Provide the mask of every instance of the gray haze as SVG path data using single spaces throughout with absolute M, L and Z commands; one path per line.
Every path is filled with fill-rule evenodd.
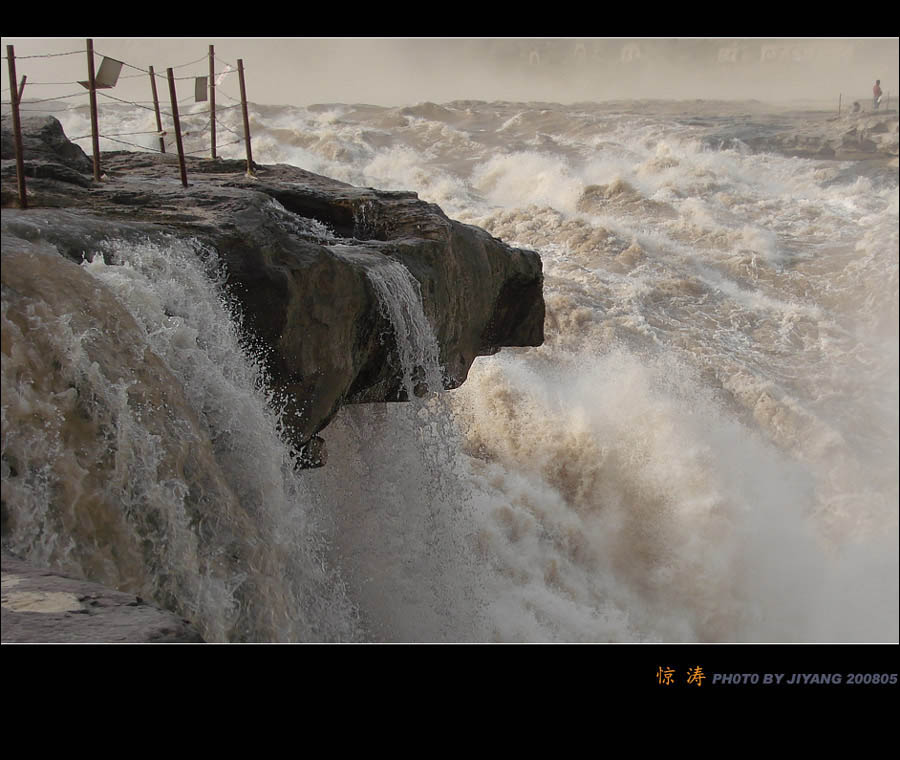
M 425 101 L 444 102 L 457 99 L 574 101 L 622 99 L 754 99 L 773 102 L 785 101 L 846 102 L 870 97 L 873 80 L 880 79 L 885 93 L 897 94 L 898 44 L 897 38 L 842 38 L 768 39 L 550 38 L 532 39 L 498 38 L 455 39 L 431 38 L 95 38 L 95 51 L 144 70 L 151 65 L 161 74 L 171 65 L 179 78 L 205 74 L 207 45 L 215 45 L 218 68 L 242 58 L 246 69 L 248 98 L 256 103 L 305 105 L 323 102 L 361 102 L 390 106 Z M 18 75 L 28 75 L 25 99 L 56 97 L 80 91 L 76 81 L 87 77 L 83 54 L 49 58 L 24 58 L 31 55 L 84 50 L 84 38 L 4 38 L 3 45 L 15 45 Z M 121 99 L 149 100 L 149 85 L 138 69 L 126 67 L 113 94 Z M 224 93 L 239 97 L 236 75 L 223 81 Z M 179 98 L 191 92 L 192 83 L 179 80 Z M 8 72 L 4 61 L 3 86 L 8 91 Z

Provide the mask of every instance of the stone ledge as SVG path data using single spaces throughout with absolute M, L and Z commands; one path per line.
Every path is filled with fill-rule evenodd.
M 101 585 L 69 577 L 44 568 L 40 568 L 3 553 L 0 610 L 3 643 L 203 643 L 203 639 L 190 623 L 174 614 L 148 604 L 139 597 L 110 589 Z

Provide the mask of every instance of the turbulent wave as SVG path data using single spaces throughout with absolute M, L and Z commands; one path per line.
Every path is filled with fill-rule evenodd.
M 461 389 L 435 396 L 415 387 L 425 374 L 438 372 L 415 285 L 397 262 L 371 274 L 405 357 L 409 403 L 346 407 L 325 431 L 330 463 L 318 471 L 292 474 L 257 372 L 228 316 L 202 317 L 184 306 L 202 299 L 174 295 L 180 288 L 215 289 L 203 276 L 180 285 L 152 251 L 118 251 L 114 262 L 87 264 L 82 270 L 114 291 L 139 325 L 121 341 L 149 348 L 179 380 L 223 481 L 243 517 L 229 530 L 275 541 L 277 558 L 238 555 L 224 571 L 209 571 L 205 604 L 217 636 L 431 641 L 893 641 L 898 639 L 898 193 L 896 161 L 849 163 L 752 152 L 734 134 L 734 119 L 748 120 L 740 135 L 753 136 L 754 122 L 740 107 L 703 103 L 562 105 L 471 101 L 401 108 L 342 105 L 272 108 L 253 126 L 256 161 L 292 163 L 354 184 L 413 190 L 451 215 L 543 255 L 547 308 L 546 345 L 478 359 Z M 87 336 L 61 304 L 52 330 L 67 330 L 73 373 L 91 374 L 75 349 Z M 151 550 L 158 573 L 178 575 L 188 553 Z M 125 419 L 124 385 L 106 381 L 107 407 Z M 178 476 L 156 484 L 177 508 Z M 4 377 L 4 447 L 12 421 Z M 793 113 L 798 131 L 820 116 Z M 252 624 L 241 625 L 244 605 L 255 607 Z M 267 586 L 275 576 L 287 578 L 287 590 Z M 230 357 L 196 352 L 202 342 Z M 255 581 L 242 578 L 248 565 L 259 571 Z M 198 540 L 195 552 L 221 552 Z M 63 405 L 66 390 L 48 388 Z M 202 301 L 223 309 L 218 295 Z

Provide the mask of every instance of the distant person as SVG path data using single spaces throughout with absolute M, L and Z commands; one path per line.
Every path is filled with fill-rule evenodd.
M 874 84 L 873 89 L 873 110 L 877 110 L 880 104 L 882 95 L 882 90 L 880 86 L 880 80 L 876 80 L 875 86 Z
M 854 101 L 852 108 L 852 112 L 855 113 L 859 113 L 861 109 L 861 107 L 859 101 Z

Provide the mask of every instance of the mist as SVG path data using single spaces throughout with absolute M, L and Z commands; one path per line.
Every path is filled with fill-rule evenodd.
M 336 102 L 395 106 L 425 101 L 444 102 L 461 99 L 542 101 L 568 103 L 585 100 L 687 99 L 837 102 L 868 98 L 875 79 L 880 79 L 885 93 L 897 92 L 898 39 L 806 39 L 506 38 L 445 39 L 441 38 L 156 38 L 94 38 L 96 52 L 129 63 L 115 91 L 117 97 L 146 101 L 149 88 L 137 69 L 177 67 L 176 76 L 205 74 L 208 45 L 215 45 L 217 70 L 242 58 L 246 71 L 248 98 L 255 103 L 303 105 Z M 24 58 L 28 56 L 84 49 L 84 38 L 4 38 L 4 44 L 15 44 L 19 76 L 25 74 L 33 86 L 26 88 L 25 99 L 52 97 L 72 91 L 75 80 L 87 77 L 77 56 L 54 58 Z

